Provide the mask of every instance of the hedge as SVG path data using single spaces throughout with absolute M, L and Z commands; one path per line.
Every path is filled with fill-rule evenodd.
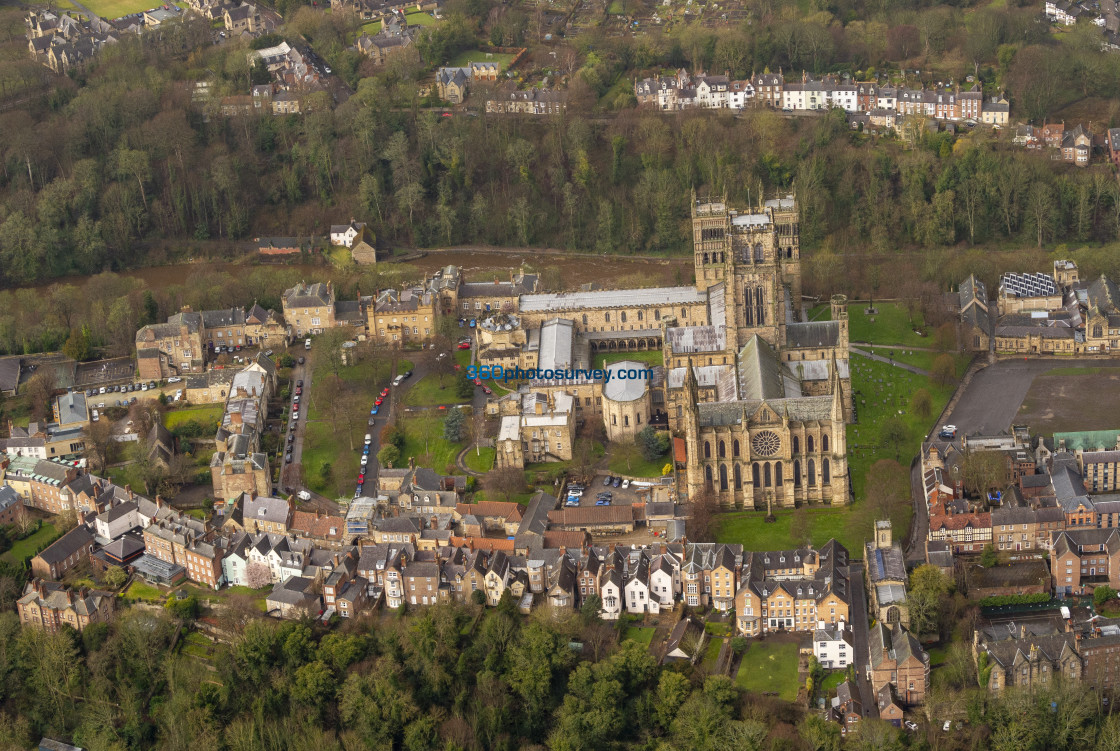
M 1046 593 L 1037 593 L 1035 594 L 1003 595 L 984 598 L 979 603 L 981 607 L 996 607 L 1012 605 L 1020 605 L 1037 604 L 1049 602 L 1052 597 Z

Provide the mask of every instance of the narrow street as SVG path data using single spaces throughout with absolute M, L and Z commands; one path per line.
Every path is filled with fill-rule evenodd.
M 908 565 L 919 565 L 925 562 L 925 542 L 928 536 L 929 528 L 928 508 L 925 498 L 921 462 L 918 458 L 911 463 L 910 474 L 910 480 L 912 500 L 914 510 L 904 552 L 904 557 Z

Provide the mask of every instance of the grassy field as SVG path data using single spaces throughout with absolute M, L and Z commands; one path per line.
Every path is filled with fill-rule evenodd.
M 150 0 L 90 0 L 82 4 L 92 12 L 105 19 L 115 19 L 130 14 L 145 11 L 159 6 L 160 3 Z
M 656 630 L 654 627 L 647 627 L 629 626 L 623 631 L 622 640 L 629 640 L 637 642 L 648 649 L 651 643 Z
M 411 384 L 403 402 L 409 406 L 426 407 L 469 403 L 470 399 L 459 397 L 457 393 L 457 384 L 459 379 L 466 378 L 458 370 L 454 374 L 444 375 L 442 387 L 436 374 L 429 374 Z
M 705 646 L 704 654 L 702 658 L 702 665 L 710 673 L 715 671 L 716 665 L 718 660 L 719 652 L 723 644 L 723 640 L 719 638 L 710 638 Z
M 468 451 L 464 458 L 464 462 L 467 467 L 477 472 L 487 472 L 494 467 L 496 450 L 492 447 L 483 447 L 476 451 L 474 450 Z
M 345 437 L 337 435 L 327 422 L 308 422 L 305 427 L 304 449 L 301 458 L 306 485 L 312 490 L 330 497 L 351 495 L 358 474 L 360 450 L 351 451 Z M 366 427 L 363 423 L 354 430 L 354 445 L 360 448 Z M 324 463 L 331 463 L 331 478 L 324 479 L 321 471 Z
M 929 379 L 889 365 L 854 355 L 851 359 L 852 388 L 858 422 L 847 426 L 847 441 L 849 468 L 857 501 L 863 498 L 864 482 L 867 471 L 876 460 L 887 458 L 896 459 L 905 466 L 919 453 L 921 442 L 954 391 L 954 386 L 939 387 L 932 384 Z M 880 433 L 884 422 L 891 416 L 898 417 L 907 428 L 907 441 L 900 449 L 898 455 L 880 445 Z M 931 417 L 923 418 L 910 410 L 910 397 L 919 388 L 927 388 L 932 398 Z
M 895 303 L 876 302 L 875 307 L 878 312 L 870 317 L 866 312 L 867 302 L 856 302 L 848 304 L 849 329 L 849 338 L 852 343 L 863 342 L 921 347 L 932 347 L 932 336 L 921 336 L 915 332 L 905 306 Z M 816 306 L 810 313 L 811 320 L 830 320 L 829 305 Z M 922 325 L 921 315 L 918 313 L 914 324 Z
M 463 51 L 447 63 L 447 67 L 466 67 L 473 62 L 493 62 L 499 64 L 499 71 L 505 71 L 514 58 L 513 54 L 500 53 L 494 52 L 493 53 L 480 50 Z
M 624 8 L 623 3 L 619 0 L 613 0 L 608 7 L 607 13 L 610 15 L 622 15 L 624 12 Z
M 124 594 L 125 597 L 134 600 L 138 600 L 152 602 L 157 602 L 163 597 L 163 593 L 156 587 L 138 579 L 132 582 Z
M 896 362 L 920 368 L 927 371 L 932 370 L 933 363 L 942 353 L 936 351 L 877 348 L 872 346 L 860 348 L 875 355 L 892 359 Z M 967 369 L 971 359 L 971 355 L 950 353 L 956 364 L 957 378 L 962 377 Z
M 612 473 L 642 478 L 661 477 L 664 466 L 670 462 L 669 456 L 666 454 L 651 462 L 639 455 L 634 458 L 628 467 L 626 461 L 620 456 L 612 455 L 609 462 L 609 469 Z
M 739 687 L 751 692 L 777 691 L 781 699 L 788 701 L 795 701 L 799 687 L 798 678 L 798 646 L 794 643 L 778 643 L 752 642 L 744 655 L 735 682 Z
M 380 20 L 379 20 L 366 23 L 361 26 L 359 30 L 359 37 L 361 32 L 364 32 L 372 36 L 380 33 L 382 24 Z
M 8 561 L 19 564 L 33 557 L 42 549 L 61 536 L 55 526 L 45 522 L 36 532 L 28 537 L 14 543 L 12 547 L 0 557 Z
M 858 530 L 849 530 L 849 513 L 844 509 L 823 508 L 801 511 L 779 511 L 775 513 L 776 522 L 765 523 L 765 512 L 732 512 L 720 515 L 717 541 L 725 543 L 742 543 L 745 549 L 755 551 L 789 549 L 798 546 L 792 535 L 792 524 L 796 513 L 804 513 L 808 521 L 809 539 L 814 546 L 819 547 L 834 537 L 855 555 L 859 555 L 863 538 L 857 535 Z
M 627 352 L 618 352 L 605 354 L 596 356 L 594 360 L 594 369 L 601 369 L 610 364 L 621 361 L 626 360 L 634 361 L 647 364 L 651 366 L 660 366 L 664 364 L 663 353 L 659 350 L 655 351 Z
M 223 413 L 224 406 L 220 404 L 214 404 L 170 411 L 164 414 L 164 425 L 169 430 L 173 430 L 178 426 L 187 422 L 193 421 L 207 428 L 207 434 L 216 430 Z
M 450 465 L 454 465 L 456 455 L 466 445 L 464 442 L 452 443 L 443 438 L 443 430 L 444 414 L 427 414 L 420 416 L 411 415 L 401 420 L 400 424 L 406 435 L 405 448 L 401 451 L 402 465 L 410 457 L 414 458 L 417 466 L 430 467 L 441 473 Z

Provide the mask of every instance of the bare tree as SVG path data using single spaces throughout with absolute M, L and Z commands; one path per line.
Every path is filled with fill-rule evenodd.
M 103 471 L 109 463 L 109 455 L 114 443 L 112 439 L 112 429 L 108 418 L 92 422 L 87 430 L 85 443 L 86 455 L 90 462 Z
M 718 508 L 718 500 L 711 489 L 704 489 L 692 498 L 691 513 L 686 519 L 686 534 L 690 541 L 697 542 L 714 542 L 715 515 Z
M 964 457 L 962 464 L 963 479 L 965 488 L 970 494 L 984 498 L 988 492 L 994 490 L 1002 490 L 1010 481 L 1010 473 L 1006 456 L 1000 451 L 968 451 Z
M 55 374 L 53 369 L 49 367 L 43 367 L 27 382 L 25 389 L 28 399 L 32 416 L 37 420 L 43 419 L 51 413 L 51 398 L 56 388 Z
M 489 495 L 501 495 L 507 503 L 514 494 L 522 492 L 525 487 L 524 471 L 515 467 L 505 467 L 492 469 L 484 478 L 483 483 Z

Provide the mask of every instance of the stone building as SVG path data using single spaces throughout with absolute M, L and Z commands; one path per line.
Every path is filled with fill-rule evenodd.
M 983 665 L 985 658 L 990 669 L 987 687 L 994 692 L 1009 687 L 1030 688 L 1048 684 L 1059 675 L 1074 681 L 1080 680 L 1082 673 L 1082 661 L 1074 634 L 1068 633 L 1041 635 L 1022 633 L 1019 638 L 996 640 L 985 639 L 978 629 L 974 634 L 973 652 L 978 664 Z
M 523 468 L 526 463 L 554 461 L 566 461 L 571 459 L 575 428 L 575 411 L 573 405 L 573 397 L 564 393 L 529 393 L 510 395 L 502 405 L 503 412 L 496 444 L 496 466 L 500 468 L 509 467 Z
M 607 379 L 601 390 L 602 410 L 607 437 L 611 441 L 633 440 L 637 433 L 649 425 L 652 412 L 649 369 L 647 365 L 636 361 L 622 360 L 607 367 Z
M 282 296 L 282 306 L 284 318 L 288 322 L 295 337 L 303 337 L 309 334 L 317 334 L 335 326 L 335 296 L 331 282 L 307 284 L 301 281 L 296 286 L 285 291 Z
M 110 619 L 116 598 L 110 593 L 82 588 L 75 590 L 68 588 L 61 584 L 36 578 L 25 586 L 23 596 L 16 602 L 21 625 L 56 632 L 65 625 L 80 631 L 92 623 L 105 623 Z
M 868 642 L 870 655 L 869 676 L 876 693 L 887 685 L 893 686 L 895 696 L 905 705 L 915 705 L 923 703 L 925 694 L 929 687 L 929 655 L 921 647 L 917 639 L 898 623 L 890 626 L 880 621 L 871 626 Z
M 872 613 L 875 619 L 890 624 L 900 623 L 905 626 L 909 626 L 909 616 L 907 604 L 907 587 L 908 579 L 904 557 L 900 545 L 893 543 L 891 522 L 887 520 L 877 520 L 875 524 L 875 541 L 867 544 L 865 555 Z

